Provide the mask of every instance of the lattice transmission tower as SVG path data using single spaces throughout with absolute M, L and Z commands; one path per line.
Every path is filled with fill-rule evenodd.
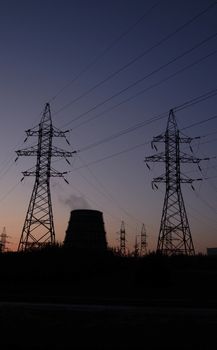
M 6 229 L 7 228 L 3 227 L 3 230 L 0 236 L 0 252 L 3 253 L 6 251 L 6 244 L 10 242 L 7 242 L 7 238 L 9 237 L 6 233 Z
M 28 208 L 18 248 L 18 251 L 24 251 L 28 249 L 38 248 L 48 244 L 53 245 L 55 242 L 55 234 L 50 187 L 50 177 L 62 177 L 67 182 L 64 176 L 67 172 L 60 172 L 55 170 L 51 165 L 51 161 L 52 157 L 62 157 L 69 163 L 67 158 L 72 156 L 75 151 L 71 152 L 52 145 L 53 137 L 63 137 L 69 143 L 65 136 L 68 131 L 62 131 L 56 128 L 52 124 L 52 120 L 49 102 L 46 105 L 39 125 L 31 129 L 26 130 L 26 134 L 27 136 L 24 142 L 31 136 L 37 137 L 37 144 L 28 148 L 16 151 L 17 155 L 16 161 L 19 156 L 36 156 L 36 166 L 28 170 L 23 172 L 24 176 L 21 181 L 27 176 L 34 176 L 35 180 L 33 189 Z
M 119 239 L 120 243 L 120 251 L 121 255 L 124 255 L 122 256 L 126 255 L 126 235 L 125 224 L 123 220 L 121 223 L 120 233 L 119 231 L 120 237 Z
M 170 110 L 167 125 L 166 132 L 158 136 L 153 138 L 152 144 L 152 148 L 158 149 L 154 143 L 161 142 L 165 143 L 165 151 L 161 153 L 145 158 L 145 162 L 165 162 L 165 174 L 153 179 L 152 186 L 157 187 L 156 183 L 166 183 L 166 190 L 158 239 L 157 250 L 163 254 L 171 255 L 175 254 L 194 255 L 195 253 L 193 242 L 185 207 L 181 189 L 181 183 L 191 184 L 195 181 L 203 179 L 195 179 L 189 178 L 182 174 L 180 168 L 181 163 L 196 163 L 200 169 L 199 164 L 201 160 L 208 160 L 208 158 L 201 159 L 180 150 L 180 144 L 189 144 L 191 150 L 191 143 L 193 139 L 180 134 L 173 110 Z
M 138 238 L 137 240 L 138 235 L 136 235 L 135 238 L 134 249 L 133 253 L 134 257 L 139 257 L 139 249 Z
M 147 254 L 147 234 L 146 229 L 144 223 L 142 226 L 140 240 L 140 256 L 143 256 Z

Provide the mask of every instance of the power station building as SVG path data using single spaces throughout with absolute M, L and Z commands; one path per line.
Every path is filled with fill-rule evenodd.
M 102 212 L 96 210 L 79 209 L 71 211 L 70 218 L 66 232 L 64 243 L 64 246 L 80 250 L 100 252 L 106 252 L 107 248 L 106 234 L 104 226 L 103 216 Z
M 209 256 L 213 256 L 213 255 L 217 256 L 217 247 L 213 247 L 211 248 L 207 248 L 207 255 Z

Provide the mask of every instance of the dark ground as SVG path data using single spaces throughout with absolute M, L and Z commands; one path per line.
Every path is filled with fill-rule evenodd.
M 217 349 L 217 257 L 198 256 L 192 257 L 161 257 L 153 254 L 140 259 L 131 257 L 126 258 L 115 256 L 111 253 L 105 256 L 87 254 L 83 255 L 59 248 L 31 253 L 9 253 L 0 255 L 1 275 L 0 304 L 1 338 L 1 349 L 14 348 L 37 349 L 190 349 Z

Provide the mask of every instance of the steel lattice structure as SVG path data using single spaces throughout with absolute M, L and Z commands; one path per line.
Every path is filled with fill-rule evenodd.
M 24 176 L 35 176 L 35 181 L 27 212 L 18 248 L 18 251 L 24 251 L 28 249 L 38 248 L 47 244 L 53 245 L 55 242 L 55 234 L 50 187 L 50 177 L 63 177 L 68 172 L 59 172 L 51 167 L 51 161 L 52 157 L 63 157 L 69 162 L 67 158 L 72 156 L 74 152 L 66 151 L 52 145 L 53 137 L 63 137 L 68 142 L 65 135 L 67 131 L 62 131 L 54 127 L 52 124 L 50 106 L 47 102 L 40 123 L 37 127 L 26 131 L 27 137 L 34 136 L 38 137 L 38 143 L 34 146 L 21 150 L 16 151 L 17 155 L 17 160 L 19 156 L 37 156 L 36 166 L 27 171 L 22 172 Z
M 126 236 L 125 225 L 124 221 L 121 222 L 120 235 L 120 252 L 122 256 L 123 254 L 123 257 L 126 253 Z
M 8 237 L 6 233 L 6 229 L 7 228 L 3 227 L 3 230 L 0 236 L 0 252 L 3 253 L 6 251 L 6 243 L 8 243 L 6 239 L 8 238 L 6 237 Z
M 135 237 L 134 251 L 133 252 L 134 257 L 138 257 L 139 255 L 139 246 L 137 238 L 137 234 Z
M 147 254 L 147 235 L 145 226 L 143 223 L 141 231 L 140 251 L 140 256 L 143 256 Z
M 194 179 L 188 178 L 181 173 L 180 168 L 181 163 L 194 163 L 198 165 L 202 159 L 198 158 L 193 155 L 189 155 L 180 150 L 180 144 L 187 143 L 191 148 L 190 144 L 193 138 L 181 136 L 178 128 L 173 110 L 170 110 L 167 125 L 166 132 L 158 136 L 153 138 L 152 147 L 156 148 L 155 143 L 162 142 L 165 144 L 165 151 L 161 153 L 145 158 L 145 162 L 164 162 L 166 170 L 164 175 L 153 179 L 152 185 L 157 188 L 156 183 L 166 183 L 166 190 L 158 239 L 157 250 L 163 254 L 171 255 L 175 254 L 194 255 L 195 253 L 192 237 L 181 190 L 181 183 L 192 184 L 194 181 L 203 179 Z M 202 160 L 206 160 L 209 158 L 205 158 Z

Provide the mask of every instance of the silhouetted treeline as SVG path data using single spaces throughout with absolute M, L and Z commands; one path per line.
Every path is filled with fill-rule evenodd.
M 164 299 L 172 303 L 182 299 L 187 303 L 215 303 L 217 292 L 217 257 L 198 255 L 193 257 L 183 256 L 163 256 L 153 253 L 141 258 L 131 256 L 123 257 L 109 250 L 105 255 L 83 250 L 79 251 L 58 246 L 53 246 L 30 252 L 9 252 L 0 255 L 1 277 L 1 286 L 0 295 L 1 299 L 14 298 L 21 298 L 25 299 L 38 298 L 52 300 L 58 300 L 74 298 L 92 298 L 96 301 L 100 298 L 111 298 L 119 300 L 132 300 L 143 303 L 155 303 Z

